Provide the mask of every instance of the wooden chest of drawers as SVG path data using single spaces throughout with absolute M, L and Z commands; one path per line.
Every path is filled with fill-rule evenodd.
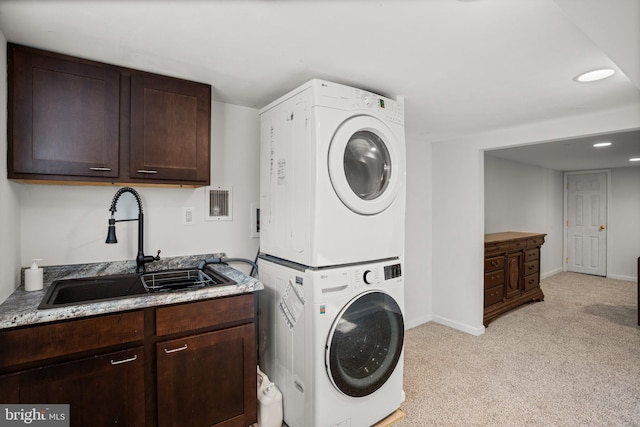
M 544 295 L 539 285 L 540 279 L 540 248 L 544 241 L 546 234 L 515 232 L 485 234 L 484 291 L 484 315 L 483 322 L 485 326 L 501 314 L 527 302 L 544 300 Z

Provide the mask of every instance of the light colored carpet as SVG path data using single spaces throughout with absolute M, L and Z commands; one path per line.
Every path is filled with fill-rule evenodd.
M 546 301 L 528 304 L 500 317 L 489 325 L 484 335 L 477 337 L 431 322 L 406 331 L 404 387 L 408 400 L 400 407 L 407 415 L 393 427 L 458 426 L 640 426 L 640 328 L 637 324 L 637 288 L 635 283 L 572 273 L 560 273 L 541 282 Z

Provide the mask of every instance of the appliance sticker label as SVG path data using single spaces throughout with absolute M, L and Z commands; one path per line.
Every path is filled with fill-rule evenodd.
M 298 284 L 298 278 L 296 278 L 296 284 L 289 280 L 288 285 L 279 303 L 279 309 L 282 316 L 289 328 L 289 329 L 293 329 L 304 308 L 304 302 L 305 304 L 302 288 L 302 279 Z
M 279 158 L 277 162 L 277 181 L 278 185 L 285 185 L 286 183 L 286 159 L 284 158 Z

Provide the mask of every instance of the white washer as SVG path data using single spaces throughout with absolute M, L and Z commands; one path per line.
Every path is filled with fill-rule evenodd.
M 260 201 L 261 231 L 261 252 L 310 267 L 333 266 L 395 257 L 404 254 L 405 164 L 404 106 L 402 98 L 396 101 L 362 90 L 321 80 L 313 80 L 261 109 L 261 197 Z
M 400 259 L 335 268 L 307 269 L 284 265 L 279 261 L 267 260 L 264 256 L 259 260 L 260 278 L 265 287 L 259 299 L 260 367 L 283 393 L 284 420 L 287 425 L 298 427 L 359 427 L 373 425 L 398 409 L 404 398 L 402 387 L 403 374 L 404 302 L 402 263 Z

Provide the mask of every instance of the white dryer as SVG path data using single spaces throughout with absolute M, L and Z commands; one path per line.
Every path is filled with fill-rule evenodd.
M 401 98 L 396 101 L 367 91 L 321 80 L 312 80 L 270 104 L 261 110 L 261 196 L 260 200 L 261 230 L 261 252 L 311 267 L 333 266 L 402 256 L 404 252 L 405 164 L 404 104 Z
M 402 387 L 403 374 L 404 306 L 404 288 L 401 259 L 336 268 L 305 269 L 284 265 L 278 260 L 270 260 L 263 257 L 259 260 L 260 278 L 265 287 L 259 298 L 260 367 L 283 393 L 284 419 L 286 425 L 300 427 L 359 427 L 373 425 L 398 409 L 404 398 Z

